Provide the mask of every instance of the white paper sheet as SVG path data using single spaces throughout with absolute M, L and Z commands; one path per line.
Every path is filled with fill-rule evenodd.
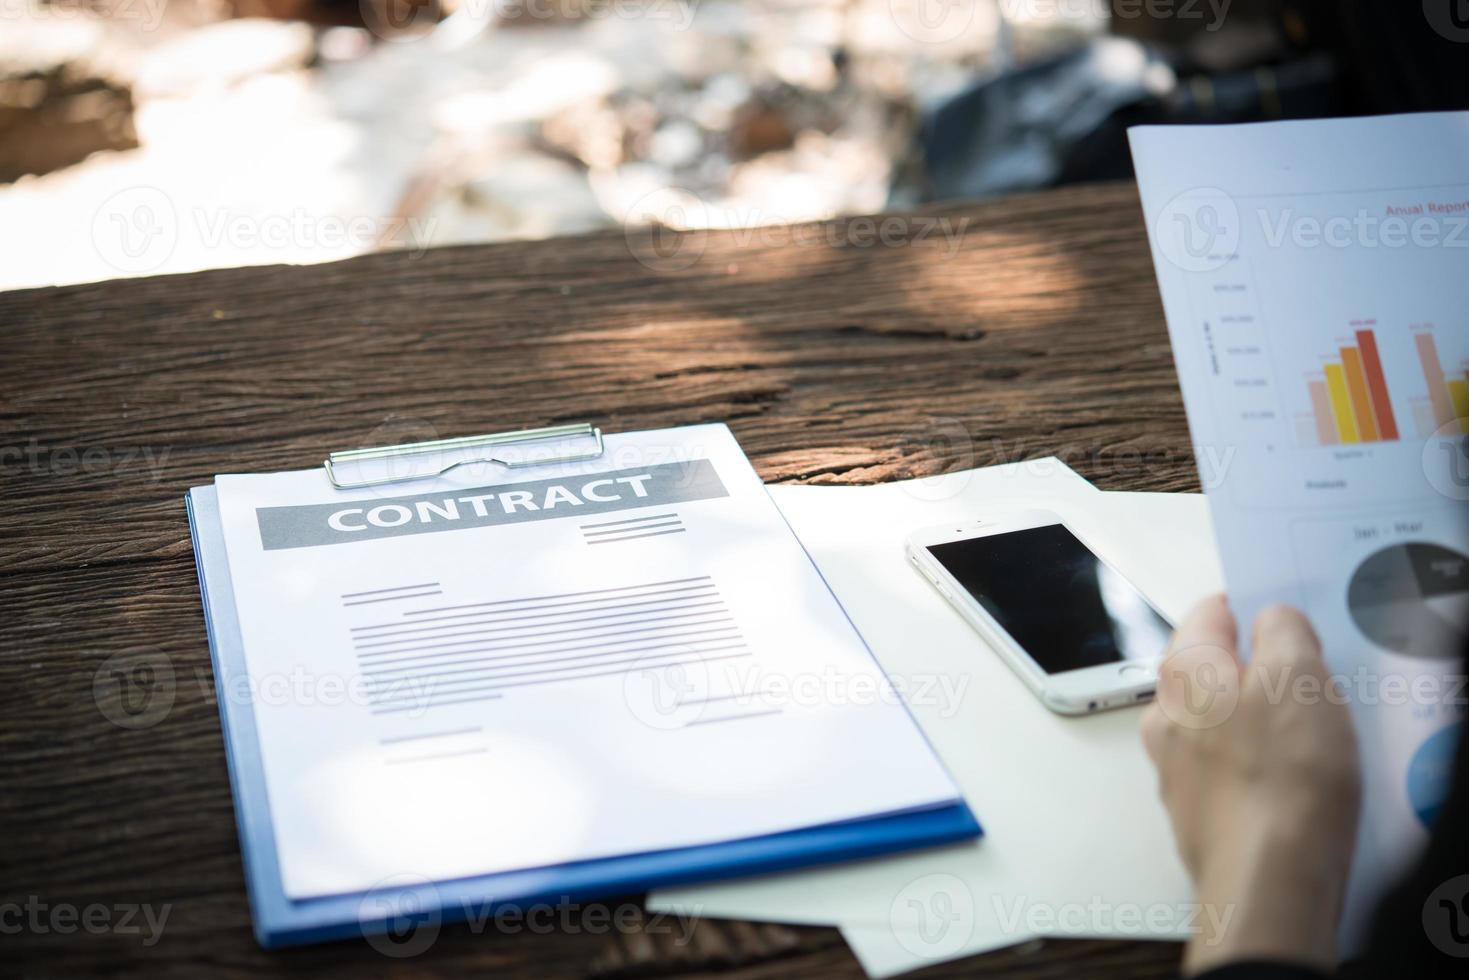
M 906 927 L 854 925 L 842 925 L 839 931 L 867 976 L 876 980 L 918 970 L 936 963 L 974 956 L 1026 942 L 1039 937 L 1018 932 L 987 937 L 965 932 L 961 918 L 951 911 L 946 921 L 944 908 L 955 909 L 949 898 L 939 899 L 936 891 L 926 900 L 935 906 L 927 929 Z M 951 884 L 949 893 L 956 891 Z
M 1132 148 L 1174 353 L 1237 617 L 1248 623 L 1267 602 L 1287 602 L 1307 611 L 1352 705 L 1364 764 L 1363 816 L 1342 929 L 1347 952 L 1357 947 L 1373 904 L 1388 878 L 1421 848 L 1445 785 L 1455 739 L 1449 726 L 1464 716 L 1459 660 L 1469 634 L 1469 394 L 1469 112 L 1240 126 L 1134 128 Z
M 959 795 L 723 425 L 610 436 L 602 460 L 511 471 L 466 466 L 439 480 L 335 491 L 320 470 L 216 480 L 252 691 L 226 694 L 253 698 L 285 891 L 294 898 L 363 891 L 386 878 L 410 875 L 436 880 L 742 838 L 952 801 Z
M 1221 584 L 1204 500 L 1192 495 L 1104 494 L 1074 480 L 1022 479 L 1002 470 L 966 473 L 961 492 L 934 500 L 902 483 L 860 488 L 772 487 L 774 497 L 888 673 L 909 678 L 932 676 L 957 679 L 962 697 L 910 699 L 911 708 L 986 829 L 986 837 L 974 843 L 813 872 L 656 892 L 649 907 L 723 917 L 838 925 L 851 932 L 865 966 L 882 975 L 1048 935 L 1183 937 L 1193 925 L 1190 893 L 1137 731 L 1140 709 L 1124 709 L 1082 718 L 1064 718 L 1047 710 L 903 558 L 903 540 L 911 530 L 1011 506 L 1048 507 L 1059 512 L 1172 617 Z M 871 530 L 860 536 L 848 532 L 856 522 Z

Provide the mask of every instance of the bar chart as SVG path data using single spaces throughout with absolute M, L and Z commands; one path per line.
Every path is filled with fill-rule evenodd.
M 1414 401 L 1414 413 L 1419 435 L 1425 437 L 1456 422 L 1460 432 L 1469 434 L 1469 362 L 1460 363 L 1458 371 L 1445 371 L 1432 324 L 1422 324 L 1414 328 L 1413 339 L 1427 390 L 1427 398 Z
M 1338 348 L 1338 359 L 1324 363 L 1320 376 L 1308 375 L 1307 382 L 1312 412 L 1301 420 L 1303 442 L 1325 446 L 1397 441 L 1399 431 L 1372 321 L 1353 322 L 1355 345 L 1347 344 Z

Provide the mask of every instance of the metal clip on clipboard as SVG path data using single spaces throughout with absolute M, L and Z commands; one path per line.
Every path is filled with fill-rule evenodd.
M 493 463 L 512 469 L 601 458 L 604 453 L 602 430 L 589 423 L 572 424 L 482 435 L 334 452 L 322 463 L 328 477 L 335 489 L 358 489 L 390 483 L 435 478 L 463 465 L 474 463 Z M 358 463 L 482 448 L 488 452 L 455 460 L 433 471 L 404 475 L 395 474 L 356 481 L 343 481 L 338 478 L 335 467 L 345 463 Z M 594 441 L 592 449 L 526 459 L 507 458 L 496 453 L 497 447 L 501 447 L 585 436 Z

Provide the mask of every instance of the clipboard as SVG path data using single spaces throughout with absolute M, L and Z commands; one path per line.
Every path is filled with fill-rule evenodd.
M 601 429 L 588 422 L 571 424 L 389 446 L 344 450 L 331 453 L 323 463 L 324 470 L 333 487 L 340 490 L 362 489 L 405 480 L 429 479 L 443 475 L 461 466 L 477 464 L 495 464 L 511 470 L 549 464 L 587 461 L 604 456 L 605 447 Z M 393 472 L 354 481 L 339 478 L 337 470 L 343 464 L 366 464 L 408 459 L 436 455 L 444 457 L 427 469 L 397 473 Z M 591 447 L 517 457 L 502 451 L 507 447 L 526 447 L 536 443 L 590 439 Z
M 498 907 L 577 903 L 638 894 L 661 887 L 791 870 L 821 864 L 861 859 L 980 837 L 981 827 L 963 800 L 758 837 L 446 880 L 395 880 L 366 892 L 293 900 L 284 891 L 254 707 L 234 693 L 248 688 L 249 677 L 215 486 L 192 488 L 186 498 L 246 880 L 256 939 L 266 949 L 340 939 L 398 934 L 415 923 L 435 926 L 473 918 L 482 921 Z M 584 447 L 574 459 L 592 459 L 603 454 L 601 431 L 584 424 L 332 454 L 322 465 L 335 486 L 343 461 L 395 459 L 418 452 L 477 452 L 475 460 L 515 468 L 525 464 L 501 451 L 506 447 L 571 436 L 592 440 L 597 451 Z M 569 461 L 565 452 L 534 462 Z

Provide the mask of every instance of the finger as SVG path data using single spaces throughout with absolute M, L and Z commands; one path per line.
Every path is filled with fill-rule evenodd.
M 1223 723 L 1231 716 L 1238 701 L 1242 672 L 1237 650 L 1237 627 L 1223 596 L 1213 596 L 1198 603 L 1175 632 L 1168 655 L 1159 667 L 1155 702 L 1172 725 L 1186 729 L 1208 729 Z
M 1143 715 L 1140 725 L 1140 736 L 1147 754 L 1155 766 L 1159 765 L 1166 739 L 1167 729 L 1171 723 L 1156 700 L 1149 704 Z
M 1172 656 L 1183 650 L 1193 647 L 1212 647 L 1221 648 L 1237 656 L 1238 633 L 1236 623 L 1223 594 L 1216 594 L 1197 602 L 1175 631 L 1169 646 L 1168 655 Z
M 1324 668 L 1319 640 L 1309 621 L 1301 611 L 1287 605 L 1277 604 L 1265 608 L 1257 616 L 1252 627 L 1252 644 L 1253 660 L 1256 664 L 1282 666 L 1311 670 Z

